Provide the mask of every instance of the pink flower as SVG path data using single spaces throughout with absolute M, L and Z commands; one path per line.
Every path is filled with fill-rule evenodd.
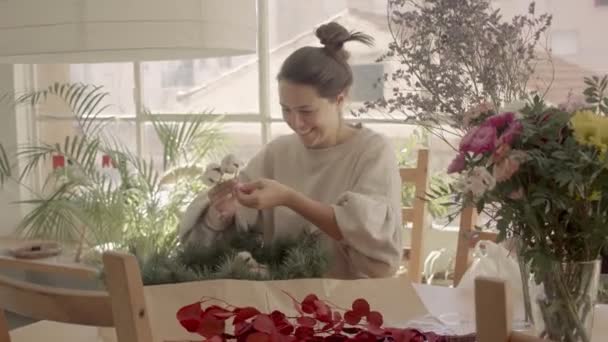
M 454 159 L 453 159 L 448 168 L 448 174 L 457 173 L 459 173 L 465 169 L 466 163 L 465 157 L 465 153 L 461 153 Z
M 485 121 L 483 125 L 488 125 L 492 126 L 497 129 L 501 129 L 511 124 L 515 119 L 515 113 L 511 112 L 507 112 L 500 114 L 494 115 L 490 117 Z
M 511 146 L 502 142 L 500 142 L 500 144 L 496 149 L 494 152 L 493 157 L 493 162 L 496 163 L 502 161 L 511 151 Z
M 497 163 L 494 164 L 493 175 L 497 182 L 503 182 L 508 180 L 519 170 L 520 166 L 527 158 L 527 154 L 522 151 L 512 151 L 507 158 L 505 158 Z
M 494 150 L 496 144 L 497 132 L 496 128 L 491 126 L 484 125 L 476 127 L 469 131 L 465 137 L 461 141 L 459 148 L 461 152 L 471 152 L 475 154 L 479 154 L 487 152 Z
M 511 123 L 503 133 L 500 138 L 500 140 L 502 143 L 511 145 L 514 139 L 518 137 L 522 133 L 523 129 L 523 124 L 522 126 L 521 122 L 516 120 Z

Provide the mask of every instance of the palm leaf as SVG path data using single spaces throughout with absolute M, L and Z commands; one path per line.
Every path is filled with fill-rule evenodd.
M 57 82 L 44 89 L 32 92 L 19 96 L 16 100 L 17 103 L 27 103 L 34 106 L 45 101 L 51 96 L 57 97 L 63 101 L 70 109 L 84 133 L 88 136 L 96 136 L 106 124 L 103 120 L 98 120 L 98 116 L 104 112 L 110 105 L 103 105 L 104 100 L 110 94 L 102 90 L 103 86 L 96 86 L 77 83 L 59 83 Z
M 44 162 L 54 155 L 61 155 L 63 156 L 86 174 L 96 171 L 96 159 L 98 154 L 101 150 L 99 139 L 94 139 L 90 140 L 84 137 L 78 136 L 66 136 L 63 146 L 58 143 L 53 145 L 49 144 L 31 145 L 23 147 L 17 154 L 18 158 L 23 158 L 25 162 L 20 178 L 22 181 L 32 171 L 38 168 L 41 162 Z
M 78 204 L 74 199 L 78 197 L 72 192 L 74 184 L 67 182 L 61 186 L 48 198 L 28 200 L 17 202 L 22 204 L 33 205 L 33 209 L 25 216 L 16 229 L 17 232 L 31 238 L 36 238 L 55 239 L 61 241 L 74 241 L 77 237 L 79 221 L 76 219 L 80 208 Z
M 93 183 L 95 186 L 88 188 L 82 199 L 83 204 L 82 207 L 83 221 L 87 223 L 87 233 L 96 244 L 101 244 L 109 242 L 120 241 L 125 225 L 125 217 L 128 213 L 129 208 L 126 197 L 128 191 L 124 191 L 113 183 L 111 179 L 102 178 L 97 182 Z
M 3 185 L 5 183 L 6 179 L 12 175 L 12 170 L 9 158 L 3 145 L 1 143 L 0 145 L 0 185 Z
M 177 165 L 182 161 L 188 164 L 199 162 L 208 152 L 217 147 L 221 140 L 220 130 L 218 124 L 219 117 L 209 122 L 209 112 L 205 112 L 193 115 L 191 120 L 178 123 L 161 121 L 154 115 L 146 111 L 146 115 L 152 123 L 156 133 L 163 147 L 163 170 L 166 170 Z

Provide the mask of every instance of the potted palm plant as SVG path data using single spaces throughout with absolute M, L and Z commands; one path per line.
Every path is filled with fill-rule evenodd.
M 176 123 L 162 121 L 150 113 L 146 113 L 163 148 L 161 165 L 156 165 L 152 158 L 139 157 L 104 128 L 111 121 L 102 116 L 108 108 L 106 100 L 109 94 L 101 87 L 83 84 L 57 83 L 47 88 L 16 97 L 16 104 L 36 106 L 53 97 L 64 101 L 81 131 L 77 134 L 66 136 L 63 144 L 34 143 L 20 147 L 14 156 L 9 156 L 0 144 L 0 182 L 12 181 L 30 190 L 31 199 L 20 202 L 32 208 L 18 226 L 17 231 L 22 237 L 47 239 L 78 245 L 77 261 L 87 251 L 109 248 L 128 248 L 144 256 L 172 246 L 176 238 L 175 233 L 180 214 L 193 197 L 205 187 L 201 177 L 204 171 L 204 161 L 221 148 L 224 141 L 216 119 L 209 120 L 209 112 L 199 113 L 186 122 Z M 42 189 L 32 189 L 26 181 L 30 175 L 48 166 L 49 160 L 62 159 L 61 166 L 45 174 Z M 13 167 L 18 161 L 22 166 L 21 174 L 15 175 Z M 100 161 L 114 169 L 113 174 L 101 167 Z

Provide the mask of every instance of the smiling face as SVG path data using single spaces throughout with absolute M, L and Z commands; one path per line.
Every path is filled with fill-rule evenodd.
M 336 99 L 332 100 L 320 97 L 314 87 L 290 82 L 286 80 L 279 80 L 279 96 L 284 120 L 289 126 L 299 137 L 304 145 L 309 148 L 323 148 L 337 145 L 341 125 L 340 110 L 344 100 L 344 94 L 338 95 Z

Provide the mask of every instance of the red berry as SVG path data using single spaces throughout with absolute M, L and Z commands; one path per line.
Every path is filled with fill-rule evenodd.
M 352 309 L 353 311 L 361 316 L 367 316 L 370 312 L 370 306 L 368 302 L 364 299 L 358 299 L 354 301 L 352 305 Z
M 344 319 L 347 324 L 352 325 L 358 325 L 361 320 L 362 316 L 360 315 L 359 315 L 353 311 L 347 311 L 344 315 Z
M 377 311 L 371 311 L 367 316 L 367 322 L 372 325 L 376 327 L 381 327 L 383 323 L 383 318 L 382 314 Z

